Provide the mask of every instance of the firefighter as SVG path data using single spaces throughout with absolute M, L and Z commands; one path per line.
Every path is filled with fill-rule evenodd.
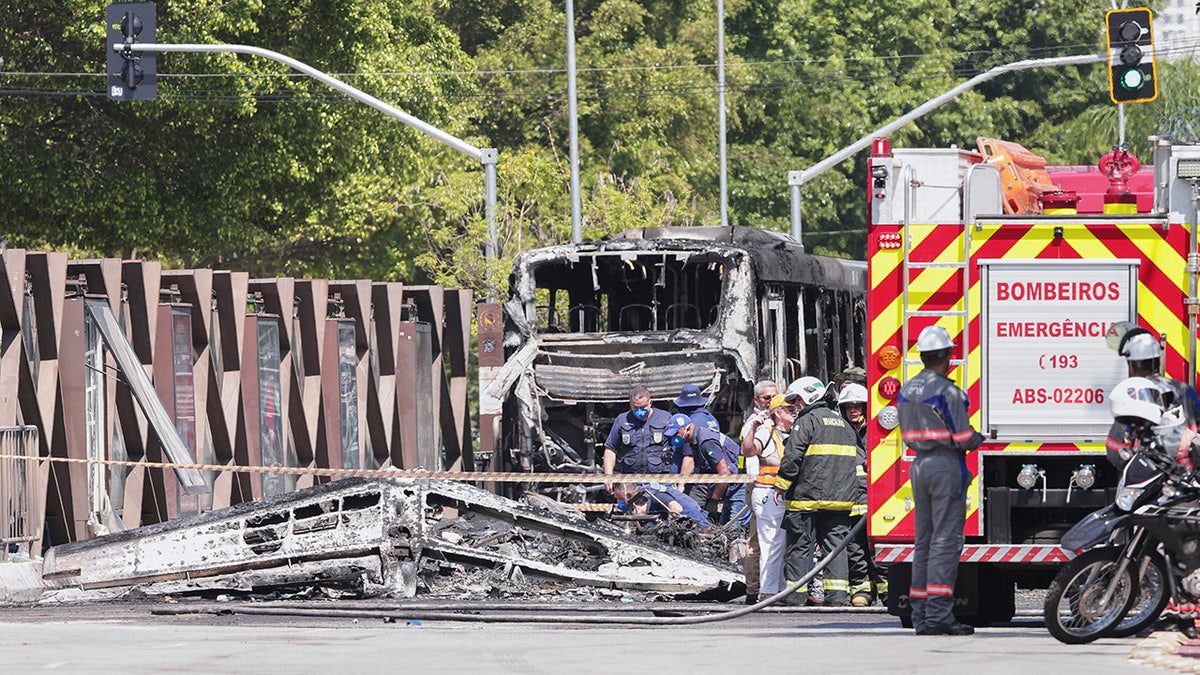
M 603 465 L 604 475 L 612 475 L 615 471 L 619 473 L 665 473 L 669 467 L 669 456 L 667 452 L 665 432 L 671 414 L 653 407 L 649 390 L 642 386 L 635 386 L 630 393 L 630 410 L 617 417 L 605 442 Z M 611 494 L 612 486 L 610 482 L 606 487 Z
M 866 451 L 865 447 L 867 390 L 863 385 L 848 381 L 839 392 L 837 401 L 841 414 L 856 431 L 858 440 L 855 504 L 851 510 L 851 527 L 855 526 L 867 514 L 867 490 Z M 847 547 L 849 566 L 851 605 L 858 607 L 870 606 L 877 597 L 886 600 L 887 585 L 886 573 L 875 564 L 873 550 L 869 543 L 865 527 L 861 528 L 856 536 Z
M 795 419 L 796 411 L 793 403 L 798 396 L 776 394 L 771 399 L 765 416 L 759 415 L 748 421 L 746 438 L 742 445 L 742 452 L 758 462 L 758 470 L 749 501 L 755 515 L 754 523 L 758 531 L 759 555 L 758 566 L 759 592 L 758 601 L 776 594 L 783 590 L 785 540 L 780 535 L 785 508 L 774 496 L 774 481 L 783 456 L 786 439 Z
M 770 424 L 763 419 L 773 398 L 778 392 L 778 384 L 768 379 L 756 383 L 753 394 L 753 409 L 746 417 L 738 439 L 742 444 L 742 453 L 739 459 L 739 471 L 755 477 L 759 475 L 759 460 L 756 454 L 748 454 L 746 444 L 749 437 L 750 452 L 754 453 L 754 445 L 753 438 L 755 430 L 760 424 Z M 747 526 L 746 554 L 743 559 L 744 574 L 746 581 L 746 604 L 755 604 L 758 600 L 761 592 L 760 569 L 762 565 L 757 518 L 758 508 L 755 504 L 754 483 L 748 483 L 745 489 L 745 501 L 752 506 L 750 516 Z M 769 495 L 771 491 L 769 485 L 758 491 Z
M 672 447 L 683 454 L 680 474 L 705 474 L 732 475 L 737 473 L 737 461 L 741 446 L 724 434 L 712 431 L 693 422 L 687 415 L 675 414 L 670 419 L 665 433 Z M 744 526 L 748 520 L 748 511 L 745 507 L 745 497 L 744 484 L 724 484 L 692 483 L 686 493 L 703 506 L 711 517 L 719 517 L 722 525 L 737 517 L 739 524 Z
M 783 526 L 786 533 L 785 575 L 789 584 L 797 582 L 812 570 L 811 543 L 806 535 L 806 527 L 811 527 L 814 540 L 826 551 L 833 551 L 850 531 L 850 511 L 854 504 L 857 434 L 842 417 L 831 409 L 824 398 L 826 393 L 824 385 L 817 378 L 805 377 L 797 381 L 797 418 L 789 434 L 784 455 L 775 481 L 776 499 L 783 502 L 785 507 Z M 834 556 L 826 568 L 823 582 L 824 604 L 831 606 L 849 606 L 848 562 L 844 548 Z
M 1200 398 L 1194 388 L 1184 383 L 1164 375 L 1160 372 L 1163 349 L 1158 339 L 1148 331 L 1135 326 L 1123 335 L 1118 346 L 1118 353 L 1126 358 L 1129 377 L 1142 377 L 1151 381 L 1163 394 L 1165 407 L 1179 406 L 1185 426 L 1194 426 L 1200 417 Z M 1127 425 L 1114 421 L 1106 442 L 1107 458 L 1117 469 L 1122 469 L 1132 453 Z
M 971 427 L 969 420 L 969 398 L 946 376 L 950 369 L 950 351 L 954 344 L 946 330 L 938 326 L 928 326 L 918 335 L 917 348 L 925 368 L 902 387 L 898 397 L 899 422 L 902 442 L 916 453 L 910 472 L 913 497 L 915 538 L 911 585 L 909 594 L 913 625 L 918 635 L 972 635 L 975 629 L 956 620 L 953 613 L 955 585 L 960 557 L 963 549 L 966 506 L 965 497 L 971 475 L 966 465 L 965 454 L 979 447 L 984 437 Z

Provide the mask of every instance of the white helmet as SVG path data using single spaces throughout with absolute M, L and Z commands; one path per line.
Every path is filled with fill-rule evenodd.
M 850 403 L 867 403 L 867 390 L 863 385 L 856 383 L 847 383 L 839 393 L 837 401 L 839 405 Z
M 1158 340 L 1148 332 L 1141 332 L 1130 337 L 1126 340 L 1120 354 L 1131 361 L 1140 361 L 1161 358 L 1164 352 Z
M 825 385 L 817 378 L 809 376 L 805 376 L 794 381 L 787 387 L 786 396 L 794 396 L 803 402 L 806 406 L 811 405 L 821 399 L 825 393 Z
M 1109 397 L 1112 414 L 1118 423 L 1131 424 L 1144 421 L 1155 425 L 1159 424 L 1163 416 L 1162 393 L 1152 381 L 1141 377 L 1133 377 L 1122 381 L 1114 388 Z
M 948 332 L 940 326 L 932 325 L 923 329 L 919 335 L 917 341 L 917 351 L 922 353 L 948 349 L 956 345 L 951 339 Z

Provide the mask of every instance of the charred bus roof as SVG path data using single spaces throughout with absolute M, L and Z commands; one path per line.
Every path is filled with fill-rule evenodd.
M 803 283 L 865 290 L 866 268 L 865 262 L 804 253 L 802 246 L 788 234 L 748 227 L 695 226 L 691 227 L 651 227 L 626 230 L 611 238 L 593 242 L 555 246 L 523 252 L 516 257 L 512 282 L 513 296 L 531 298 L 534 287 L 527 273 L 542 265 L 577 261 L 582 257 L 607 254 L 652 253 L 678 252 L 689 256 L 707 253 L 715 257 L 726 257 L 739 254 L 746 255 L 759 282 Z

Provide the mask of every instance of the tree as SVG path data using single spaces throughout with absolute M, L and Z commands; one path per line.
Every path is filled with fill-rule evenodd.
M 11 246 L 64 249 L 95 256 L 136 253 L 173 263 L 235 267 L 255 274 L 414 277 L 412 238 L 394 228 L 402 189 L 432 172 L 430 147 L 437 144 L 307 78 L 280 73 L 282 66 L 265 60 L 222 54 L 160 54 L 159 99 L 131 104 L 106 101 L 103 94 L 104 18 L 93 2 L 63 0 L 52 13 L 33 3 L 0 8 L 2 24 L 23 29 L 7 32 L 0 47 L 4 60 L 5 75 L 5 105 L 0 110 L 0 139 L 8 150 L 0 159 L 0 171 L 13 179 L 0 184 L 5 232 Z M 199 1 L 157 5 L 159 42 L 242 43 L 273 49 L 330 72 L 362 73 L 352 82 L 438 126 L 463 134 L 466 117 L 457 102 L 468 87 L 455 71 L 470 70 L 470 60 L 457 47 L 456 37 L 433 15 L 433 3 L 407 0 L 216 4 Z M 428 73 L 398 78 L 385 73 L 417 69 Z M 93 73 L 55 79 L 38 73 Z

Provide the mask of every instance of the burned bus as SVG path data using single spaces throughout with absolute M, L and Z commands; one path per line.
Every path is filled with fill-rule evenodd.
M 490 468 L 507 471 L 595 473 L 601 470 L 604 443 L 615 416 L 627 410 L 631 387 L 641 384 L 649 389 L 657 407 L 670 409 L 683 384 L 697 384 L 710 400 L 709 408 L 726 431 L 736 431 L 751 403 L 754 383 L 765 378 L 784 384 L 804 374 L 826 379 L 864 361 L 865 263 L 807 254 L 789 235 L 743 227 L 674 227 L 631 230 L 606 240 L 527 251 L 517 256 L 510 282 L 511 297 L 504 305 L 480 306 L 481 450 L 491 455 Z

